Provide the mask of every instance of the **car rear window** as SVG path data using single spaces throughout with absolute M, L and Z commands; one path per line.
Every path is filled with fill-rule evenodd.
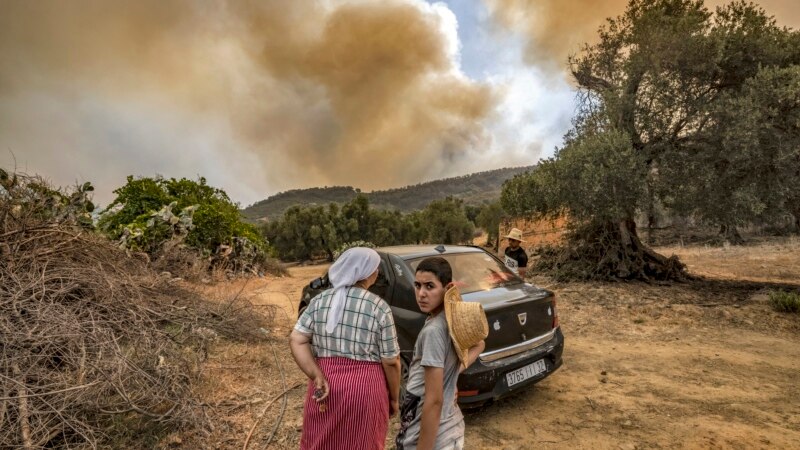
M 483 290 L 487 290 L 504 285 L 517 283 L 522 280 L 499 260 L 484 252 L 469 252 L 471 253 L 449 254 L 442 255 L 450 264 L 453 270 L 453 279 L 462 294 Z M 406 261 L 412 270 L 416 272 L 416 267 L 424 258 L 418 258 Z

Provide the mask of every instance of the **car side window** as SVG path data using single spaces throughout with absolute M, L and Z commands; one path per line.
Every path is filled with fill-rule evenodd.
M 393 299 L 390 301 L 392 306 L 416 312 L 420 312 L 419 307 L 416 302 L 415 294 L 413 286 L 414 278 L 414 272 L 404 260 L 394 255 L 389 255 L 391 268 L 395 277 Z
M 375 283 L 370 287 L 369 291 L 374 293 L 380 297 L 388 302 L 390 300 L 388 296 L 390 283 L 389 281 L 388 272 L 389 269 L 386 262 L 384 258 L 381 258 L 378 277 Z

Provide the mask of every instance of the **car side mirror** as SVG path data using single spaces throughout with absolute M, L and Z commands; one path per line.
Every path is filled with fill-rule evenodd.
M 324 277 L 319 277 L 313 280 L 309 283 L 309 287 L 316 290 L 321 289 L 327 286 L 328 285 L 328 281 L 327 276 L 322 276 Z

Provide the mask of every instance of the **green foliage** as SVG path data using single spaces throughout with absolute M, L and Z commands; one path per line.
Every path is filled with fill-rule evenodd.
M 423 216 L 424 226 L 427 231 L 428 242 L 433 242 L 447 244 L 455 244 L 471 242 L 474 230 L 474 227 L 467 217 L 464 210 L 462 201 L 448 196 L 445 200 L 433 201 L 427 206 L 423 212 Z
M 571 59 L 571 68 L 587 99 L 571 137 L 581 139 L 586 135 L 618 130 L 627 134 L 635 151 L 646 164 L 646 171 L 640 173 L 647 188 L 635 206 L 657 201 L 679 215 L 692 215 L 710 223 L 729 226 L 743 225 L 768 216 L 790 212 L 794 209 L 793 188 L 798 176 L 798 131 L 797 72 L 800 61 L 800 33 L 777 26 L 774 19 L 758 6 L 740 1 L 718 8 L 714 14 L 705 9 L 702 0 L 632 0 L 623 15 L 611 20 L 600 32 L 600 43 L 590 46 L 580 55 Z M 609 205 L 604 203 L 597 209 L 603 213 Z
M 348 236 L 357 231 L 358 225 L 355 221 L 343 221 L 334 204 L 327 208 L 319 206 L 315 207 L 307 207 L 295 206 L 288 209 L 281 220 L 268 223 L 264 231 L 268 239 L 281 259 L 288 260 L 306 260 L 315 255 L 323 254 L 332 260 L 334 251 L 343 241 L 340 236 L 344 234 Z
M 472 223 L 477 226 L 477 218 L 483 208 L 482 206 L 472 205 L 467 204 L 464 207 L 465 214 L 468 219 Z
M 77 225 L 86 229 L 94 229 L 92 214 L 95 207 L 91 200 L 91 196 L 94 189 L 90 182 L 77 185 L 71 190 L 64 191 L 51 188 L 47 182 L 36 176 L 30 176 L 20 175 L 0 168 L 0 201 L 6 202 L 16 220 L 30 218 L 48 222 L 65 223 Z
M 379 246 L 413 242 L 418 237 L 417 224 L 397 211 L 383 211 L 370 208 L 368 199 L 362 195 L 357 195 L 352 201 L 340 206 L 332 202 L 328 207 L 316 206 L 305 207 L 293 206 L 286 211 L 282 219 L 268 223 L 264 231 L 280 258 L 287 260 L 303 260 L 323 256 L 330 260 L 335 259 L 336 254 L 346 243 L 367 241 Z
M 334 261 L 339 258 L 339 256 L 350 248 L 359 247 L 376 248 L 376 245 L 371 242 L 360 240 L 354 241 L 345 243 L 338 247 L 334 252 L 333 257 Z
M 469 240 L 472 235 L 473 226 L 465 216 L 462 201 L 449 198 L 440 202 L 432 202 L 425 211 L 417 211 L 404 215 L 397 211 L 387 211 L 371 208 L 366 196 L 360 195 L 340 207 L 333 203 L 327 206 L 294 206 L 288 209 L 280 220 L 269 222 L 264 229 L 264 233 L 282 260 L 306 260 L 317 257 L 324 257 L 332 261 L 341 250 L 354 242 L 367 242 L 375 246 L 384 246 L 428 242 L 453 244 Z
M 663 167 L 664 189 L 670 194 L 684 189 L 684 195 L 664 195 L 667 204 L 680 214 L 700 216 L 710 223 L 743 225 L 757 221 L 772 223 L 780 222 L 787 213 L 800 217 L 800 192 L 796 187 L 800 174 L 800 96 L 800 65 L 784 68 L 769 67 L 759 70 L 754 77 L 746 80 L 739 91 L 722 94 L 714 113 L 719 119 L 708 128 L 707 138 L 710 144 L 702 143 L 692 149 L 679 149 L 669 154 L 678 158 L 677 163 Z M 685 157 L 688 151 L 695 151 L 693 158 Z M 692 184 L 677 180 L 693 180 Z
M 516 177 L 507 183 L 501 197 L 502 207 L 510 212 L 521 214 L 533 212 L 543 216 L 550 215 L 555 216 L 567 211 L 578 221 L 592 220 L 617 221 L 631 217 L 645 196 L 646 163 L 640 153 L 635 152 L 627 135 L 617 131 L 608 131 L 597 134 L 585 134 L 570 142 L 552 158 L 541 162 L 535 170 Z
M 795 292 L 775 291 L 769 292 L 769 300 L 770 304 L 775 311 L 782 312 L 800 314 L 800 293 Z
M 268 251 L 267 244 L 255 226 L 242 221 L 237 204 L 233 203 L 225 192 L 207 184 L 205 178 L 194 181 L 188 179 L 140 178 L 129 176 L 125 185 L 114 191 L 117 197 L 102 214 L 98 227 L 112 239 L 117 240 L 125 247 L 153 254 L 167 241 L 174 239 L 182 240 L 188 247 L 198 250 L 203 254 L 210 255 L 225 248 L 244 253 L 250 261 L 265 259 Z
M 476 225 L 484 229 L 487 234 L 488 239 L 487 242 L 490 245 L 494 245 L 498 243 L 500 222 L 505 215 L 505 213 L 499 201 L 495 201 L 481 208 L 475 220 Z

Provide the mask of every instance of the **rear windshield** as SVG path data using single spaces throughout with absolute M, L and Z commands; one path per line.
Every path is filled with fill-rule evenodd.
M 497 259 L 484 252 L 470 252 L 472 253 L 450 254 L 442 255 L 451 265 L 453 272 L 453 279 L 462 294 L 483 290 L 488 290 L 500 286 L 517 283 L 522 280 Z M 416 271 L 417 266 L 424 258 L 418 258 L 407 261 L 412 270 Z

